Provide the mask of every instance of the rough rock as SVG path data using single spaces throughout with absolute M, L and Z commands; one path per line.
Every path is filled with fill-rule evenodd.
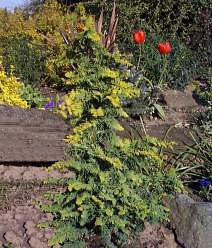
M 173 90 L 168 90 L 164 92 L 163 91 L 162 96 L 163 100 L 165 101 L 167 106 L 171 108 L 176 110 L 183 109 L 190 109 L 198 106 L 197 102 L 194 99 L 192 95 L 192 93 L 188 92 L 184 92 Z
M 176 243 L 174 235 L 170 230 L 159 224 L 153 224 L 145 223 L 144 229 L 141 233 L 139 239 L 140 247 L 153 248 L 157 247 L 158 248 L 177 248 L 177 243 Z
M 5 240 L 13 245 L 17 248 L 19 248 L 23 247 L 23 241 L 16 233 L 12 231 L 7 231 L 9 232 L 6 232 L 4 236 Z
M 187 248 L 212 248 L 212 203 L 206 202 L 196 202 L 188 196 L 183 194 L 178 194 L 175 199 L 171 200 L 169 204 L 170 206 L 170 214 L 171 224 L 176 234 L 178 242 Z
M 44 248 L 48 248 L 48 246 L 44 243 L 40 241 L 40 239 L 33 237 L 32 236 L 29 240 L 29 243 L 32 248 L 36 248 L 40 247 Z

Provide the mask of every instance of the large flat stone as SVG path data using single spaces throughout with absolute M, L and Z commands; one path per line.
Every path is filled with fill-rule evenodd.
M 64 158 L 64 152 L 66 145 L 63 139 L 69 133 L 70 127 L 57 115 L 48 111 L 33 109 L 24 109 L 17 107 L 13 107 L 2 105 L 0 105 L 0 162 L 42 162 L 46 161 L 51 162 L 58 161 Z
M 188 110 L 199 107 L 198 106 L 198 105 L 194 98 L 193 99 L 192 93 L 188 92 L 184 92 L 173 90 L 168 90 L 164 92 L 163 91 L 162 97 L 163 99 L 166 103 L 168 107 L 177 110 L 182 109 L 186 109 Z

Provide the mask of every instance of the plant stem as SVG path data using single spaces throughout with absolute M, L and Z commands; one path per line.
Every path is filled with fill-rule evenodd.
M 144 76 L 141 77 L 150 84 L 153 89 L 153 85 L 151 81 L 152 80 L 150 80 Z
M 139 49 L 139 58 L 136 70 L 140 69 L 139 68 L 141 57 L 141 53 L 142 49 L 140 44 Z
M 141 116 L 139 116 L 142 126 L 143 130 L 145 135 L 147 136 L 147 134 L 144 124 L 143 120 Z
M 163 69 L 160 75 L 160 78 L 158 84 L 159 89 L 162 85 L 162 83 L 164 78 L 163 78 L 167 68 L 168 62 L 166 54 L 162 56 L 164 56 L 164 58 Z

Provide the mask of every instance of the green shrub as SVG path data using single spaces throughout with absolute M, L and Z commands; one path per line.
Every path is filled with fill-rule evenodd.
M 116 69 L 121 65 L 130 66 L 129 62 L 123 59 L 119 53 L 110 54 L 102 45 L 100 41 L 100 35 L 95 32 L 93 18 L 85 14 L 83 6 L 79 4 L 76 10 L 77 19 L 80 24 L 81 30 L 67 49 L 66 54 L 70 69 L 66 74 L 65 82 L 70 91 L 64 98 L 63 102 L 60 106 L 58 112 L 69 121 L 73 128 L 72 133 L 65 138 L 69 145 L 66 152 L 67 160 L 55 163 L 50 169 L 70 170 L 75 172 L 75 177 L 70 179 L 64 179 L 67 186 L 64 193 L 50 193 L 46 196 L 52 201 L 49 205 L 41 204 L 41 209 L 54 214 L 55 220 L 40 226 L 50 225 L 56 228 L 56 235 L 50 240 L 49 245 L 61 244 L 65 247 L 85 247 L 87 239 L 93 234 L 100 235 L 102 244 L 106 247 L 122 247 L 133 239 L 142 227 L 145 220 L 152 222 L 167 220 L 168 209 L 163 206 L 162 201 L 163 196 L 170 195 L 174 192 L 181 189 L 181 185 L 174 170 L 165 168 L 159 149 L 163 147 L 170 147 L 171 143 L 160 141 L 154 138 L 148 137 L 138 140 L 125 139 L 118 136 L 118 132 L 123 131 L 123 127 L 119 123 L 117 118 L 128 117 L 121 105 L 121 97 L 128 99 L 139 95 L 139 89 L 124 80 L 126 73 Z
M 117 41 L 122 50 L 126 51 L 131 50 L 132 52 L 133 48 L 131 41 L 132 32 L 139 28 L 143 28 L 148 33 L 155 33 L 163 37 L 165 33 L 165 38 L 173 38 L 178 36 L 185 37 L 201 21 L 203 22 L 200 13 L 204 15 L 204 10 L 209 17 L 210 15 L 210 0 L 203 0 L 187 1 L 181 0 L 177 2 L 170 0 L 155 0 L 151 1 L 145 0 L 132 0 L 128 1 L 122 0 L 116 0 L 117 9 L 119 14 L 119 20 Z M 86 10 L 93 14 L 98 15 L 103 7 L 105 11 L 105 18 L 107 21 L 110 17 L 110 11 L 114 1 L 107 0 L 103 1 L 97 0 L 96 2 L 88 1 L 86 5 Z M 210 30 L 207 27 L 207 31 L 202 31 L 205 33 Z M 211 24 L 207 23 L 208 27 Z
M 40 85 L 43 79 L 45 69 L 46 53 L 44 49 L 31 43 L 30 40 L 25 37 L 11 37 L 7 38 L 1 38 L 0 43 L 2 50 L 2 61 L 4 68 L 7 73 L 10 73 L 11 64 L 14 68 L 13 72 L 15 76 L 19 77 L 24 84 L 29 84 L 33 86 L 37 86 Z
M 25 100 L 30 108 L 41 108 L 45 105 L 44 104 L 48 102 L 48 99 L 42 96 L 38 89 L 35 88 L 29 84 L 24 84 L 23 82 L 21 89 L 21 98 Z

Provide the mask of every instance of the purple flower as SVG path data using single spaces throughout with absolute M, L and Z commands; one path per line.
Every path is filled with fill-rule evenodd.
M 208 186 L 212 184 L 212 179 L 203 179 L 199 180 L 199 182 L 200 186 L 204 187 Z
M 52 101 L 44 105 L 45 110 L 49 109 L 47 108 L 52 108 L 56 106 L 55 102 Z

